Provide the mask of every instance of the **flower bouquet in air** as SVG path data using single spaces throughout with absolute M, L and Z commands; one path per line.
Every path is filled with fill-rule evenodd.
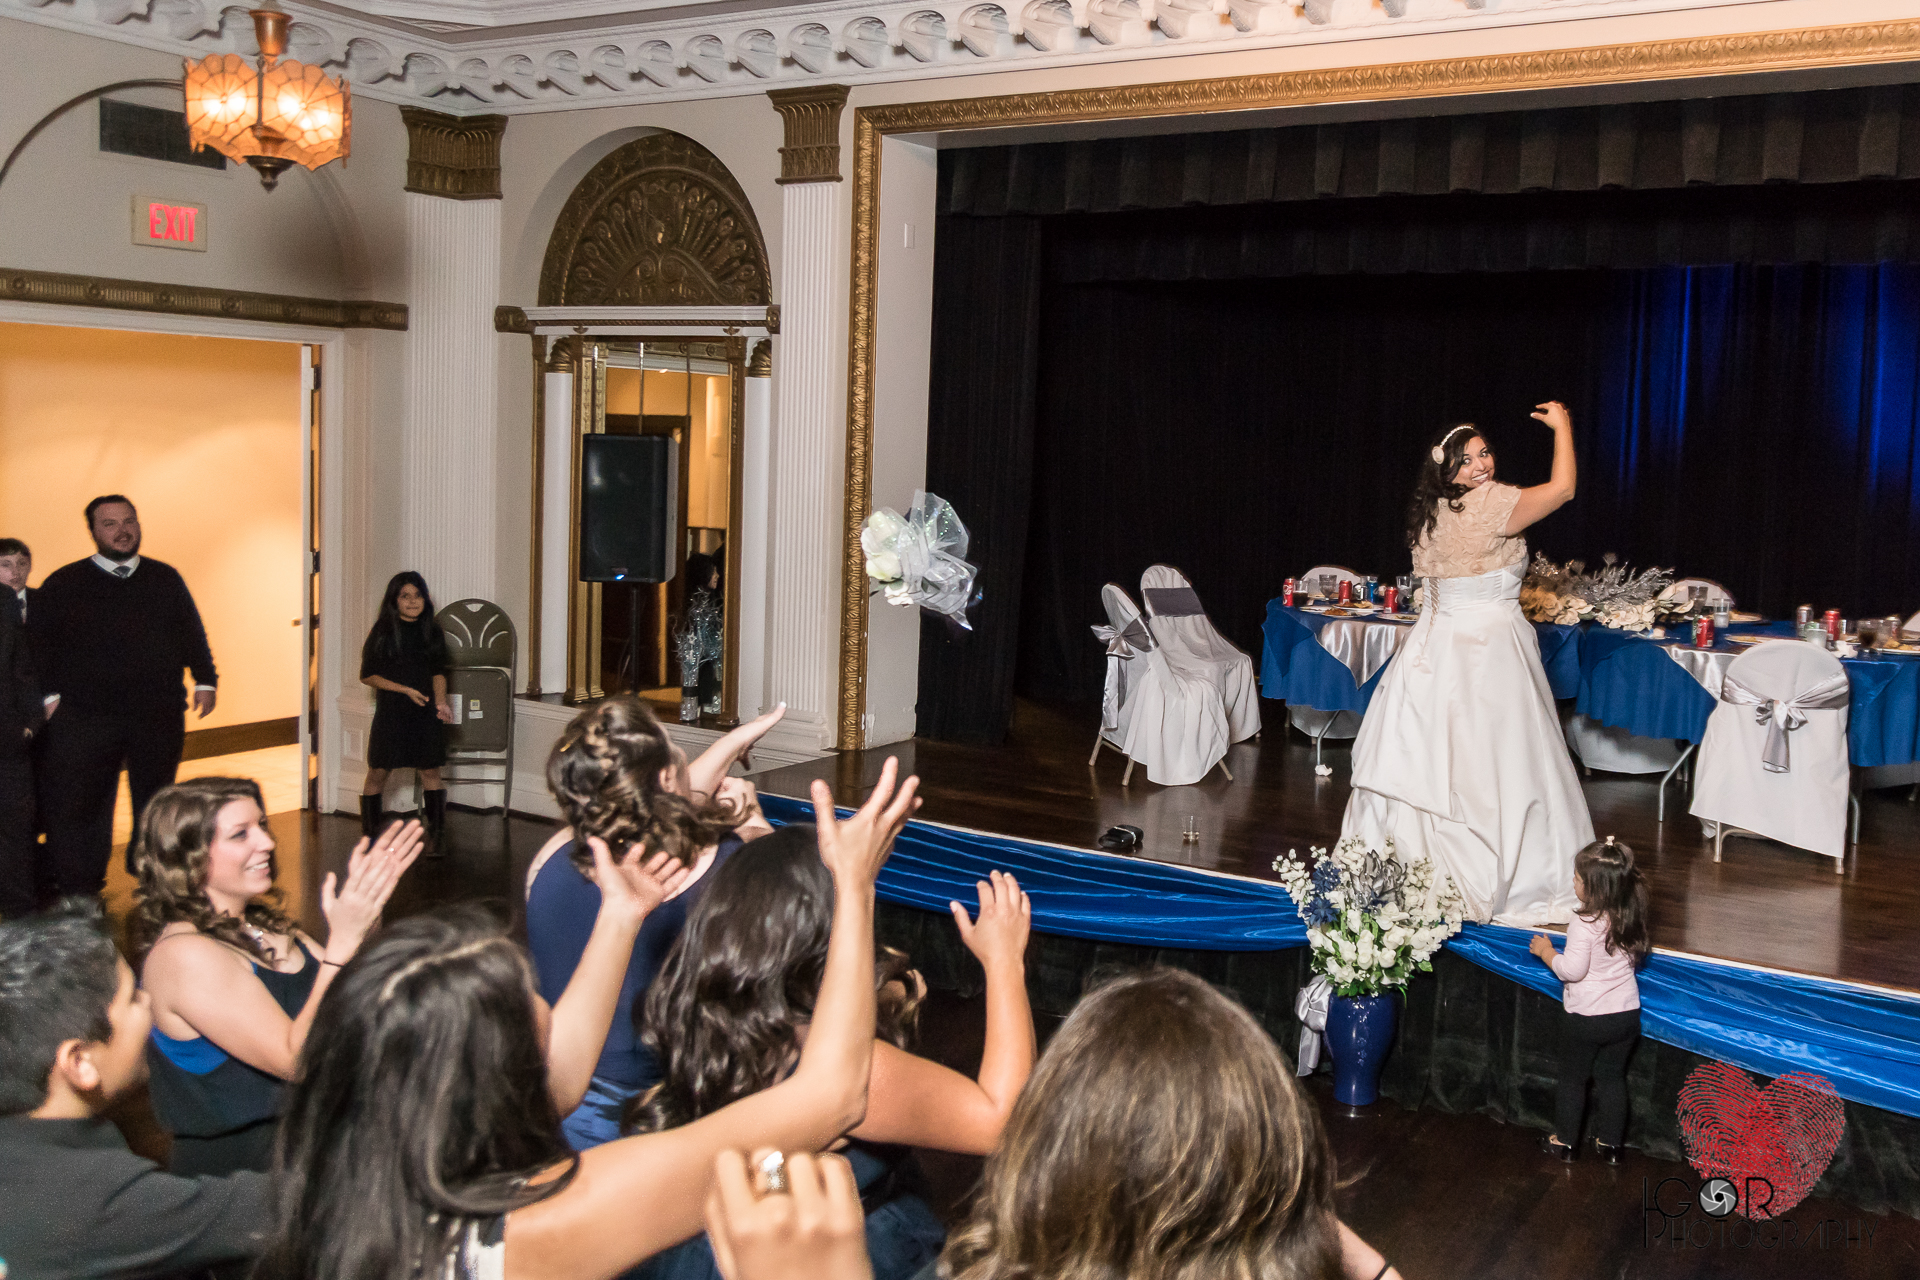
M 1608 552 L 1599 570 L 1589 573 L 1583 560 L 1572 560 L 1561 566 L 1536 553 L 1521 588 L 1520 605 L 1530 621 L 1572 625 L 1591 620 L 1613 629 L 1639 633 L 1684 616 L 1692 606 L 1689 601 L 1671 598 L 1667 593 L 1675 578 L 1672 570 L 1658 567 L 1635 571 Z
M 1329 851 L 1313 847 L 1311 866 L 1293 850 L 1272 864 L 1308 927 L 1313 971 L 1328 978 L 1334 994 L 1349 997 L 1376 996 L 1406 985 L 1414 971 L 1431 971 L 1431 958 L 1447 938 L 1460 931 L 1465 907 L 1451 881 L 1424 857 L 1407 864 L 1398 860 L 1390 838 L 1383 854 L 1351 836 Z

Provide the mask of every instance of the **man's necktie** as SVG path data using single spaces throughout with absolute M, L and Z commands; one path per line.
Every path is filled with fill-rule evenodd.
M 128 578 L 133 571 L 132 567 L 127 565 L 119 565 L 113 571 L 115 576 L 122 579 Z

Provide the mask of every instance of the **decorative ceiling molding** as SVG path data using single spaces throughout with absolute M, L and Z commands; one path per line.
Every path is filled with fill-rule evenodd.
M 406 304 L 372 301 L 336 300 L 229 290 L 191 285 L 127 280 L 22 269 L 0 269 L 0 299 L 201 317 L 211 317 L 332 328 L 368 328 L 405 331 L 409 324 Z
M 778 304 L 757 306 L 673 305 L 645 306 L 548 306 L 523 308 L 521 314 L 534 333 L 553 335 L 638 336 L 661 335 L 679 338 L 694 335 L 778 334 L 779 330 Z M 501 317 L 496 311 L 496 329 L 500 328 Z
M 687 17 L 684 0 L 434 0 L 291 0 L 290 57 L 346 74 L 356 95 L 462 115 L 539 112 L 668 99 L 731 96 L 811 83 L 898 81 L 1223 52 L 1287 48 L 1408 34 L 1511 28 L 1595 18 L 1739 7 L 1759 0 L 1040 0 L 763 4 L 716 16 Z M 0 0 L 0 15 L 195 58 L 218 52 L 256 53 L 246 8 L 216 0 Z

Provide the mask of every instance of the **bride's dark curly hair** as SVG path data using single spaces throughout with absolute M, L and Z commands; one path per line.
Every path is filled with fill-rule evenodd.
M 585 872 L 593 867 L 586 837 L 599 836 L 617 853 L 638 842 L 652 852 L 663 852 L 688 865 L 744 819 L 731 806 L 710 798 L 681 796 L 661 785 L 661 774 L 677 767 L 672 744 L 648 705 L 636 696 L 611 697 L 576 716 L 554 746 L 546 768 L 549 789 L 576 836 L 570 857 Z
M 819 857 L 815 827 L 795 823 L 744 845 L 712 873 L 636 1016 L 643 1042 L 661 1064 L 662 1082 L 630 1103 L 625 1118 L 630 1130 L 653 1132 L 681 1126 L 778 1083 L 798 1060 L 800 1028 L 811 1020 L 826 965 L 834 904 L 834 881 Z M 876 952 L 877 1035 L 904 1049 L 912 1035 L 922 992 L 904 954 L 885 947 Z
M 142 815 L 134 862 L 138 883 L 131 929 L 132 952 L 138 962 L 170 923 L 186 922 L 196 929 L 268 964 L 273 959 L 246 926 L 283 936 L 294 935 L 297 925 L 281 910 L 282 894 L 277 887 L 246 905 L 244 920 L 220 913 L 206 895 L 210 848 L 217 832 L 219 814 L 228 804 L 249 799 L 265 813 L 262 791 L 254 780 L 211 776 L 174 784 L 156 793 Z
M 1462 510 L 1461 500 L 1470 490 L 1469 486 L 1453 483 L 1452 479 L 1464 461 L 1467 447 L 1475 438 L 1483 438 L 1473 423 L 1463 422 L 1450 425 L 1433 439 L 1430 449 L 1422 456 L 1421 466 L 1407 510 L 1407 546 L 1417 548 L 1436 523 L 1439 503 L 1445 501 L 1456 514 Z M 1432 449 L 1441 450 L 1441 460 L 1437 462 L 1432 457 Z

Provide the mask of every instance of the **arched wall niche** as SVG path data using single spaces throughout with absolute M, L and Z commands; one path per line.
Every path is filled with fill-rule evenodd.
M 539 306 L 764 305 L 771 302 L 769 265 L 762 233 L 744 191 L 716 155 L 684 135 L 663 131 L 636 138 L 605 155 L 585 174 L 561 208 L 545 253 L 538 288 Z

